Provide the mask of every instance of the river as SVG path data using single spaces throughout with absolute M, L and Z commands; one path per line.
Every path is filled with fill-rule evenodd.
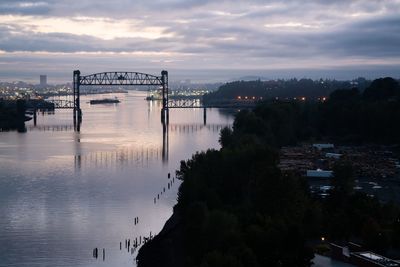
M 106 97 L 101 95 L 82 97 L 83 122 L 79 133 L 72 130 L 72 110 L 56 110 L 55 115 L 38 115 L 37 126 L 31 121 L 27 123 L 27 133 L 0 132 L 0 266 L 134 266 L 134 255 L 125 250 L 125 239 L 157 234 L 172 213 L 172 208 L 176 201 L 179 182 L 171 183 L 181 160 L 187 159 L 196 151 L 219 147 L 218 140 L 220 128 L 232 124 L 233 117 L 216 109 L 207 110 L 207 125 L 203 124 L 203 109 L 170 110 L 170 124 L 164 132 L 160 119 L 161 103 L 145 101 L 146 93 L 132 91 L 117 95 L 121 104 L 91 105 L 87 102 L 91 99 Z M 93 257 L 92 252 L 95 247 L 100 248 L 98 259 Z M 104 262 L 101 254 L 104 247 L 106 253 Z M 133 223 L 135 216 L 139 218 L 138 224 Z M 166 177 L 171 172 L 171 178 Z

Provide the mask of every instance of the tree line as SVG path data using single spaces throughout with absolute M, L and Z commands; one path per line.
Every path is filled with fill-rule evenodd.
M 191 159 L 182 162 L 176 176 L 182 181 L 178 194 L 178 202 L 174 209 L 174 215 L 177 219 L 173 227 L 144 246 L 138 256 L 139 266 L 223 266 L 235 267 L 254 266 L 311 266 L 315 248 L 309 245 L 323 238 L 333 241 L 357 240 L 366 248 L 385 254 L 391 249 L 400 249 L 400 208 L 392 203 L 382 203 L 377 199 L 353 190 L 354 180 L 354 170 L 350 162 L 337 162 L 334 168 L 333 190 L 325 200 L 311 194 L 306 180 L 294 174 L 281 172 L 277 166 L 279 162 L 278 152 L 281 146 L 292 145 L 302 141 L 323 140 L 338 142 L 399 144 L 400 128 L 398 124 L 400 117 L 400 90 L 398 82 L 390 78 L 374 80 L 362 93 L 357 89 L 342 89 L 334 91 L 326 102 L 266 101 L 260 104 L 253 111 L 242 111 L 237 114 L 232 129 L 224 128 L 219 136 L 222 149 L 196 153 Z
M 301 79 L 296 79 L 296 78 L 285 80 L 280 79 L 276 80 L 260 81 L 262 80 L 248 81 L 238 81 L 230 82 L 220 86 L 217 91 L 207 94 L 203 98 L 204 103 L 210 103 L 218 101 L 233 99 L 237 100 L 240 95 L 242 100 L 246 96 L 253 98 L 253 96 L 257 99 L 261 98 L 265 99 L 272 98 L 288 98 L 292 99 L 298 97 L 303 97 L 311 99 L 315 99 L 328 96 L 332 92 L 338 89 L 350 89 L 356 85 L 360 91 L 364 91 L 371 83 L 371 81 L 361 77 L 351 81 L 342 81 L 326 79 L 313 80 L 305 78 Z
M 25 125 L 24 123 L 26 120 L 25 112 L 26 110 L 25 100 L 20 100 L 12 101 L 4 100 L 0 99 L 0 131 L 16 130 L 23 131 L 25 130 Z

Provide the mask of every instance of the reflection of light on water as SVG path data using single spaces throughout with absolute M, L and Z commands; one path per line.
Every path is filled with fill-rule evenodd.
M 227 127 L 231 128 L 233 126 L 230 124 L 181 124 L 169 124 L 169 131 L 176 133 L 193 133 L 204 130 L 205 129 L 214 133 L 216 132 L 220 132 L 223 128 Z
M 44 132 L 49 131 L 74 131 L 75 129 L 73 124 L 65 124 L 63 125 L 35 125 L 37 126 L 32 125 L 28 125 L 27 128 L 28 131 L 40 131 Z
M 158 161 L 162 159 L 162 148 L 156 147 L 144 147 L 140 148 L 132 149 L 133 148 L 118 149 L 115 151 L 100 151 L 92 152 L 86 155 L 76 155 L 75 158 L 76 167 L 101 168 L 109 168 L 121 166 L 130 165 L 145 167 L 149 167 L 153 162 Z
M 107 249 L 105 262 L 107 266 L 132 266 L 133 256 L 119 251 L 119 242 L 132 237 L 132 233 L 144 236 L 150 233 L 158 233 L 172 212 L 172 208 L 176 203 L 176 193 L 179 183 L 168 192 L 167 172 L 173 173 L 179 166 L 180 160 L 188 159 L 195 151 L 218 147 L 219 130 L 232 124 L 232 117 L 228 117 L 216 109 L 207 110 L 207 125 L 203 124 L 203 109 L 170 109 L 170 125 L 164 129 L 160 121 L 161 101 L 147 102 L 145 92 L 131 92 L 117 96 L 122 102 L 111 107 L 106 105 L 92 106 L 85 102 L 96 96 L 82 96 L 83 121 L 80 133 L 73 133 L 72 110 L 56 110 L 54 115 L 38 115 L 37 127 L 33 127 L 33 121 L 26 122 L 28 130 L 26 134 L 8 133 L 1 133 L 0 154 L 0 213 L 4 219 L 0 221 L 0 239 L 11 246 L 0 252 L 0 257 L 4 265 L 23 266 L 31 266 L 33 261 L 38 266 L 93 266 L 101 263 L 88 262 L 92 249 L 97 246 Z M 132 219 L 135 215 L 140 217 L 140 223 L 133 228 Z M 166 190 L 155 205 L 154 200 L 165 186 Z

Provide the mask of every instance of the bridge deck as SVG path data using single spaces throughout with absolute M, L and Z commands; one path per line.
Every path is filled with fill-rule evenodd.
M 256 106 L 254 105 L 236 106 L 223 106 L 213 105 L 211 106 L 171 106 L 167 108 L 170 109 L 183 109 L 200 108 L 212 108 L 229 109 L 240 109 L 249 108 L 253 108 Z

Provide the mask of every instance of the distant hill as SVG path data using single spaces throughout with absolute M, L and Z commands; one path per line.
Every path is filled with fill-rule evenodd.
M 203 99 L 205 103 L 222 100 L 244 99 L 244 97 L 260 99 L 277 98 L 286 99 L 301 98 L 316 99 L 326 97 L 332 92 L 338 89 L 350 89 L 355 87 L 362 91 L 370 85 L 371 81 L 361 78 L 350 81 L 343 81 L 324 79 L 317 80 L 307 79 L 297 79 L 295 78 L 287 80 L 266 80 L 264 81 L 260 79 L 247 80 L 247 79 L 256 78 L 253 76 L 245 76 L 243 80 L 230 82 L 220 86 L 218 90 L 212 93 L 205 95 Z
M 265 81 L 270 80 L 269 78 L 262 76 L 255 76 L 250 75 L 241 77 L 240 78 L 236 80 L 243 81 L 253 81 L 258 80 Z

